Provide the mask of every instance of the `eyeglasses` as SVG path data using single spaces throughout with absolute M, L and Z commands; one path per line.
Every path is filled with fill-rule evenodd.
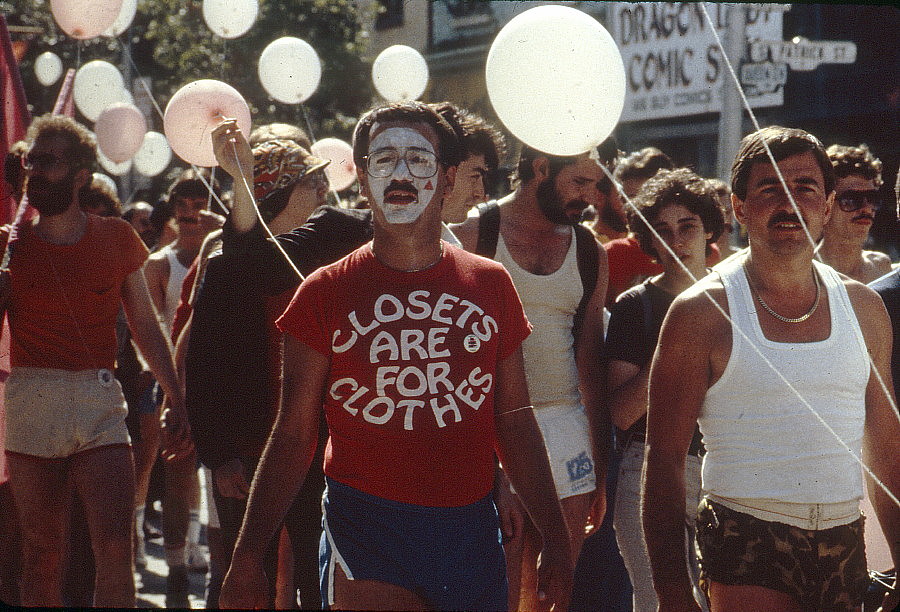
M 408 149 L 401 151 L 394 149 L 385 149 L 376 152 L 366 157 L 366 166 L 368 174 L 375 178 L 387 178 L 393 173 L 401 159 L 403 159 L 411 175 L 416 178 L 430 178 L 437 173 L 438 166 L 436 156 L 429 151 L 418 149 Z
M 27 153 L 20 158 L 22 168 L 26 170 L 48 170 L 60 165 L 68 163 L 68 160 L 50 153 Z
M 879 208 L 881 204 L 881 198 L 878 190 L 848 190 L 837 195 L 836 200 L 840 209 L 845 212 L 853 212 L 858 210 L 870 203 L 875 209 Z

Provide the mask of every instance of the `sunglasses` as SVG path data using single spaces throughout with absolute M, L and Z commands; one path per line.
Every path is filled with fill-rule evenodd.
M 20 158 L 22 168 L 26 170 L 48 170 L 64 164 L 69 164 L 67 159 L 48 153 L 28 153 Z
M 858 210 L 869 204 L 878 209 L 881 204 L 881 198 L 878 190 L 847 190 L 836 196 L 836 201 L 840 209 L 845 212 L 853 212 Z

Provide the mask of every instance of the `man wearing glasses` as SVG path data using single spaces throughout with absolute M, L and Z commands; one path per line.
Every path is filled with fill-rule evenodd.
M 866 145 L 856 146 L 833 145 L 826 149 L 835 171 L 835 204 L 831 218 L 824 229 L 823 238 L 818 249 L 822 261 L 842 273 L 859 282 L 868 283 L 891 271 L 891 259 L 884 253 L 863 249 L 880 203 L 879 190 L 883 183 L 881 174 L 882 162 L 874 157 Z
M 282 405 L 251 490 L 245 519 L 219 603 L 226 608 L 265 605 L 266 582 L 261 563 L 276 528 L 306 474 L 315 448 L 317 426 L 324 410 L 330 433 L 325 455 L 324 529 L 320 571 L 323 603 L 338 609 L 505 609 L 506 577 L 497 516 L 491 496 L 497 452 L 544 538 L 540 585 L 545 607 L 565 608 L 571 583 L 572 561 L 567 530 L 553 487 L 551 473 L 527 396 L 520 345 L 531 330 L 510 278 L 502 267 L 440 241 L 442 200 L 451 189 L 461 154 L 456 134 L 445 120 L 424 104 L 411 102 L 376 108 L 361 119 L 354 133 L 354 157 L 362 192 L 372 207 L 374 238 L 339 261 L 314 272 L 301 285 L 278 324 L 285 333 L 284 397 Z M 233 142 L 237 156 L 218 158 L 224 169 L 238 178 L 235 199 L 252 197 L 241 185 L 252 169 L 243 138 L 231 127 L 213 136 Z
M 133 458 L 125 422 L 127 410 L 121 388 L 113 375 L 117 347 L 115 331 L 117 313 L 123 305 L 135 341 L 166 393 L 172 395 L 174 415 L 184 422 L 184 401 L 176 379 L 170 346 L 153 307 L 142 268 L 148 251 L 127 221 L 85 214 L 79 208 L 79 192 L 90 180 L 96 154 L 92 136 L 83 126 L 66 117 L 46 115 L 35 120 L 28 132 L 29 151 L 23 158 L 28 199 L 40 214 L 35 221 L 0 231 L 0 243 L 9 254 L 0 282 L 11 329 L 11 373 L 6 386 L 7 431 L 6 446 L 12 489 L 21 522 L 23 541 L 22 604 L 28 606 L 63 606 L 64 553 L 69 531 L 72 492 L 82 500 L 92 542 L 96 568 L 94 606 L 126 607 L 135 605 L 135 587 L 132 570 L 132 513 L 134 493 Z

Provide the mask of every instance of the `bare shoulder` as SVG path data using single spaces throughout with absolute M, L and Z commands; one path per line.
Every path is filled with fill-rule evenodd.
M 676 324 L 685 325 L 697 331 L 703 330 L 707 333 L 722 329 L 730 329 L 727 319 L 723 314 L 728 314 L 728 305 L 725 289 L 718 274 L 713 273 L 702 279 L 676 297 L 668 312 L 666 319 L 666 324 Z
M 888 255 L 879 251 L 863 251 L 863 256 L 868 265 L 870 266 L 876 276 L 879 277 L 891 271 L 892 267 L 892 263 Z
M 473 252 L 475 251 L 477 244 L 479 223 L 480 217 L 476 216 L 469 216 L 462 223 L 452 224 L 449 226 L 454 235 L 459 239 L 466 251 Z
M 891 326 L 884 302 L 879 294 L 868 286 L 843 275 L 841 277 L 858 320 L 868 340 L 869 333 L 879 333 L 890 334 Z

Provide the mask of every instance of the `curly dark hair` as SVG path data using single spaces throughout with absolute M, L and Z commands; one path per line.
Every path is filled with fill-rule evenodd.
M 106 217 L 113 216 L 117 217 L 121 216 L 121 203 L 117 193 L 103 180 L 94 176 L 91 181 L 83 186 L 79 191 L 79 205 L 81 209 L 90 212 Z
M 30 148 L 38 137 L 61 136 L 69 142 L 69 159 L 72 163 L 72 168 L 76 170 L 85 169 L 93 171 L 96 165 L 96 145 L 94 136 L 85 126 L 66 116 L 60 115 L 44 114 L 34 119 L 27 130 L 26 139 Z
M 882 162 L 872 154 L 866 143 L 855 146 L 834 145 L 828 146 L 827 154 L 834 169 L 835 179 L 857 174 L 868 180 L 873 180 L 877 189 L 883 185 L 882 173 Z
M 168 205 L 174 208 L 176 197 L 188 198 L 203 197 L 207 197 L 209 193 L 208 185 L 212 187 L 213 191 L 217 197 L 221 198 L 222 192 L 220 184 L 213 176 L 212 172 L 206 168 L 188 168 L 182 172 L 174 182 L 170 186 L 165 198 Z
M 654 236 L 648 224 L 652 224 L 663 209 L 671 205 L 680 205 L 700 217 L 705 232 L 711 232 L 713 236 L 707 241 L 706 254 L 711 254 L 711 246 L 720 236 L 724 230 L 724 214 L 714 187 L 709 181 L 699 176 L 686 167 L 674 170 L 660 169 L 656 174 L 645 182 L 632 202 L 641 214 L 629 207 L 627 211 L 629 230 L 634 233 L 643 251 L 655 258 L 659 256 L 653 245 Z
M 655 147 L 646 147 L 631 153 L 619 160 L 616 166 L 615 177 L 619 183 L 629 179 L 648 179 L 654 176 L 659 170 L 664 169 L 670 170 L 675 169 L 675 165 L 671 158 L 659 149 Z
M 500 161 L 505 155 L 506 151 L 505 140 L 501 132 L 479 115 L 448 101 L 428 105 L 449 122 L 456 132 L 466 155 L 483 155 L 489 171 L 494 171 L 499 167 Z

